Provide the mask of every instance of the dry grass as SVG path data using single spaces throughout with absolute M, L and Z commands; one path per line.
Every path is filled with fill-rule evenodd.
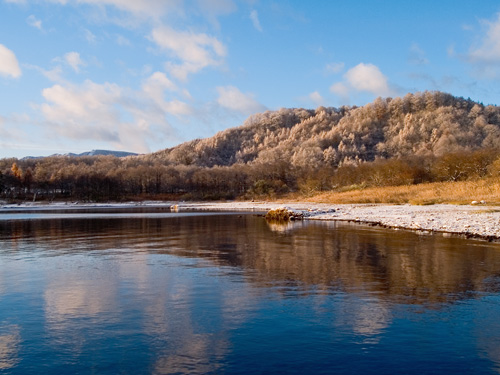
M 496 178 L 489 178 L 476 181 L 433 183 L 404 186 L 365 188 L 339 192 L 332 191 L 319 193 L 310 197 L 289 197 L 290 199 L 318 203 L 380 203 L 403 204 L 408 203 L 418 205 L 436 204 L 440 203 L 461 204 L 469 204 L 473 201 L 479 201 L 484 200 L 489 205 L 500 205 L 500 179 Z
M 276 208 L 278 209 L 270 210 L 265 216 L 266 220 L 270 222 L 276 222 L 278 223 L 283 222 L 287 222 L 291 220 L 293 220 L 302 219 L 302 215 L 289 210 L 285 208 Z

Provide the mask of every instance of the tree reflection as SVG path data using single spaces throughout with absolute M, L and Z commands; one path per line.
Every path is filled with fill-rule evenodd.
M 249 215 L 236 216 L 214 215 L 214 216 L 155 218 L 99 220 L 95 219 L 0 222 L 0 231 L 4 239 L 2 251 L 21 252 L 42 251 L 43 256 L 94 252 L 98 254 L 123 253 L 168 254 L 183 257 L 207 260 L 216 265 L 242 268 L 247 272 L 250 280 L 257 285 L 280 282 L 292 284 L 306 293 L 314 285 L 314 293 L 334 293 L 338 291 L 369 292 L 396 302 L 415 304 L 428 304 L 448 302 L 470 297 L 476 292 L 499 292 L 500 258 L 499 245 L 436 235 L 420 235 L 412 232 L 387 230 L 332 222 L 313 223 L 298 222 L 284 227 L 270 226 L 261 218 Z

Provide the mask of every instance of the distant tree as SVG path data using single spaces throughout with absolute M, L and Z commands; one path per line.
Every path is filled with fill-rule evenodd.
M 21 179 L 22 177 L 22 170 L 21 170 L 16 162 L 15 161 L 12 165 L 11 170 L 13 174 L 16 178 Z

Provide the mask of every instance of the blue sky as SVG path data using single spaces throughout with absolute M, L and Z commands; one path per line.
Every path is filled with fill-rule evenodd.
M 131 151 L 142 153 L 156 151 L 191 139 L 208 137 L 223 129 L 240 125 L 253 113 L 288 107 L 315 108 L 319 106 L 363 105 L 379 97 L 393 97 L 426 90 L 440 90 L 488 104 L 500 104 L 500 5 L 499 1 L 425 0 L 419 1 L 273 0 L 0 0 L 0 158 L 107 149 Z

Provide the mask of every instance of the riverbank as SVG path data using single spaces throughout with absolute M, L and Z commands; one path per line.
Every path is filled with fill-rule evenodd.
M 5 204 L 0 206 L 0 210 L 15 209 L 53 209 L 86 208 L 155 206 L 164 207 L 177 211 L 192 210 L 249 211 L 264 213 L 272 209 L 284 207 L 302 214 L 305 220 L 328 220 L 354 222 L 396 229 L 407 229 L 425 232 L 450 233 L 472 238 L 480 238 L 488 240 L 500 240 L 500 210 L 499 206 L 475 205 L 459 205 L 441 204 L 421 206 L 414 205 L 358 204 L 290 203 L 262 202 L 159 202 L 148 201 L 144 202 L 118 203 L 114 204 L 70 203 L 37 204 L 9 205 Z
M 244 202 L 221 202 L 219 203 L 185 203 L 178 205 L 179 209 L 235 210 L 245 210 L 266 211 L 282 207 L 286 207 L 292 210 L 303 214 L 305 220 L 330 220 L 362 223 L 396 229 L 407 229 L 425 232 L 436 232 L 456 234 L 471 238 L 475 237 L 490 240 L 500 240 L 500 208 L 495 206 L 477 205 L 456 205 L 442 204 L 424 206 L 408 205 L 362 204 L 338 204 L 300 203 Z

